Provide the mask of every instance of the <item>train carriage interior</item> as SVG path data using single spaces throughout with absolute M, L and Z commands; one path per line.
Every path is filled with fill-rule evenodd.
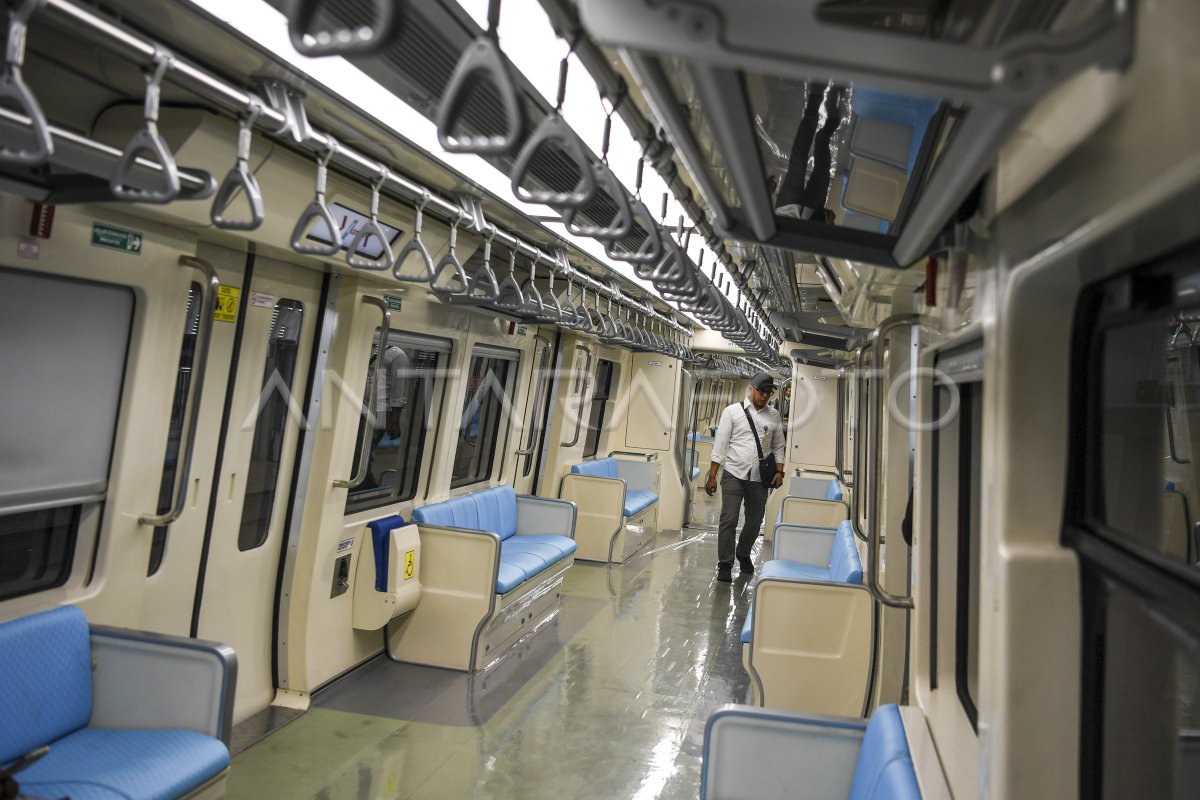
M 1176 0 L 6 0 L 0 113 L 0 798 L 311 798 L 1187 798 L 1200 796 L 1200 445 L 1200 175 L 1200 2 Z

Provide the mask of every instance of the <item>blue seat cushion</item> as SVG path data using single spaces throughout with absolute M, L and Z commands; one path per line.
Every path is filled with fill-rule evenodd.
M 594 477 L 614 478 L 618 478 L 616 459 L 610 457 L 590 460 L 572 465 L 571 470 L 572 474 L 577 474 Z
M 85 726 L 90 719 L 92 706 L 92 671 L 89 627 L 84 614 L 75 606 L 65 606 L 23 617 L 0 624 L 0 764 L 5 764 L 38 747 L 67 735 Z
M 389 540 L 391 531 L 404 525 L 404 519 L 398 515 L 391 516 L 369 522 L 366 526 L 370 529 L 372 536 L 372 543 L 376 573 L 375 587 L 378 592 L 386 592 L 390 553 Z
M 838 527 L 831 550 L 830 575 L 829 579 L 834 581 L 861 585 L 863 581 L 863 570 L 851 523 L 844 520 Z
M 171 800 L 182 796 L 221 773 L 230 763 L 228 751 L 219 740 L 197 732 L 182 730 L 118 730 L 83 728 L 53 742 L 49 753 L 19 774 L 22 792 L 35 796 L 53 798 L 68 796 L 73 800 Z
M 555 535 L 514 536 L 501 542 L 499 571 L 497 579 L 496 592 L 503 595 L 575 552 L 576 544 L 571 538 Z
M 826 500 L 839 501 L 843 500 L 843 492 L 840 482 L 836 479 L 831 479 L 827 487 L 825 498 Z
M 625 517 L 632 517 L 657 502 L 659 496 L 655 493 L 647 490 L 627 490 L 625 500 L 625 504 L 623 509 Z
M 751 638 L 753 615 L 753 603 L 748 610 L 741 633 L 740 638 L 741 643 L 746 644 L 751 643 Z
M 898 707 L 893 704 L 879 707 L 872 715 L 868 723 L 857 761 L 850 792 L 850 800 L 920 800 L 921 796 Z
M 694 479 L 700 476 L 702 470 L 698 467 L 692 467 L 691 472 L 691 478 Z
M 509 485 L 501 485 L 413 510 L 412 519 L 419 524 L 437 525 L 495 532 L 505 541 L 516 532 L 517 515 L 515 490 Z

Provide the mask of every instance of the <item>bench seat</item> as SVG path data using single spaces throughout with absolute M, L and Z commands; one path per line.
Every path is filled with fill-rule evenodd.
M 228 647 L 196 640 L 89 625 L 82 611 L 70 605 L 0 623 L 0 764 L 6 764 L 47 744 L 50 751 L 16 774 L 24 797 L 70 797 L 74 800 L 157 800 L 221 796 L 230 761 L 227 742 L 231 727 L 233 694 L 236 683 L 236 657 Z
M 610 457 L 589 460 L 572 465 L 560 484 L 559 497 L 577 503 L 579 518 L 576 538 L 579 544 L 578 559 L 622 563 L 652 540 L 657 531 L 658 465 L 649 461 Z
M 395 620 L 388 627 L 388 654 L 395 660 L 468 671 L 483 669 L 498 662 L 512 645 L 558 612 L 560 584 L 576 553 L 575 531 L 576 509 L 569 501 L 516 494 L 511 486 L 500 485 L 415 509 L 411 518 L 418 526 L 421 543 L 422 598 L 412 612 Z
M 743 664 L 751 680 L 751 703 L 810 713 L 853 715 L 862 713 L 868 687 L 872 641 L 873 600 L 863 583 L 863 570 L 851 523 L 844 521 L 836 530 L 813 526 L 782 525 L 777 528 L 774 550 L 781 557 L 765 563 L 756 578 L 752 602 L 739 637 L 743 645 Z
M 809 717 L 780 711 L 728 705 L 711 714 L 706 724 L 700 797 L 704 800 L 732 797 L 776 797 L 793 795 L 802 786 L 802 796 L 819 800 L 919 800 L 923 795 L 908 740 L 927 730 L 919 709 L 883 704 L 866 720 L 843 717 Z M 945 785 L 942 775 L 925 775 L 933 794 L 941 795 Z

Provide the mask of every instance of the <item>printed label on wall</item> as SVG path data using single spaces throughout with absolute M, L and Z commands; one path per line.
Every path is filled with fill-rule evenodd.
M 134 254 L 140 254 L 142 246 L 143 234 L 139 232 L 125 230 L 93 222 L 91 245 L 98 246 Z
M 337 555 L 353 548 L 356 540 L 354 538 L 350 538 L 339 541 L 337 548 Z
M 404 566 L 404 580 L 406 581 L 412 579 L 415 574 L 415 548 L 414 550 L 405 551 Z
M 270 294 L 255 291 L 250 294 L 250 306 L 264 308 L 273 308 L 275 304 L 275 296 Z

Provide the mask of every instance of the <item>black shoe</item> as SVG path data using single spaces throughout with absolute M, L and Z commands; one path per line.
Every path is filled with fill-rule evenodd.
M 718 565 L 718 570 L 716 580 L 719 582 L 732 582 L 732 564 L 721 562 Z
M 740 573 L 751 575 L 755 572 L 753 563 L 751 557 L 743 557 L 739 556 L 738 559 L 740 566 Z

